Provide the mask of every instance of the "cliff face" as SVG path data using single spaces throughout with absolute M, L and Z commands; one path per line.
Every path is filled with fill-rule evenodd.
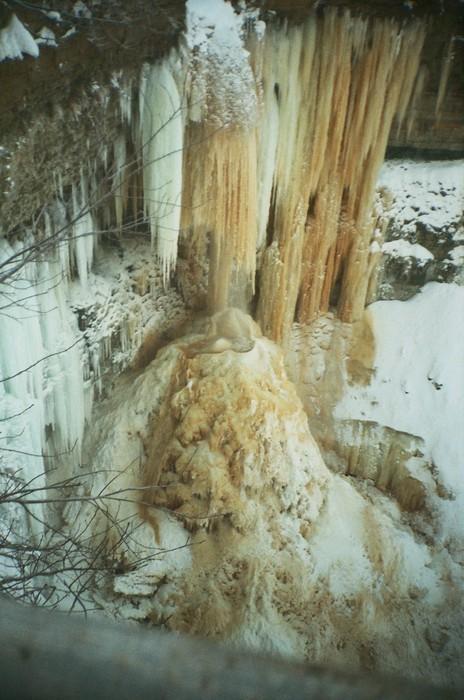
M 463 336 L 463 200 L 462 121 L 456 117 L 462 94 L 456 71 L 462 44 L 447 16 L 354 3 L 301 9 L 293 2 L 283 22 L 281 7 L 235 9 L 226 2 L 187 2 L 184 33 L 182 8 L 161 5 L 141 26 L 142 1 L 128 17 L 123 5 L 71 6 L 60 15 L 51 9 L 39 19 L 54 24 L 58 47 L 39 45 L 40 57 L 19 60 L 39 32 L 37 15 L 5 20 L 0 35 L 7 100 L 16 94 L 19 120 L 3 115 L 0 262 L 0 412 L 2 479 L 59 494 L 58 500 L 38 498 L 26 508 L 3 506 L 0 523 L 19 542 L 35 537 L 38 562 L 49 544 L 64 555 L 67 565 L 44 571 L 37 563 L 25 598 L 63 607 L 100 607 L 113 614 L 312 660 L 459 682 L 462 647 L 462 466 L 464 454 L 460 424 Z M 385 154 L 401 147 L 423 155 L 425 146 L 440 162 L 386 161 Z M 29 94 L 19 76 L 30 65 L 33 76 Z M 174 27 L 163 46 L 153 45 L 158 31 Z M 78 30 L 77 38 L 63 39 L 71 24 Z

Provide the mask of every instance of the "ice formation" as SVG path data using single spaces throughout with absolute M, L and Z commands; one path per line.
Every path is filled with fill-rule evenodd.
M 86 410 L 87 389 L 83 373 L 82 350 L 75 317 L 67 303 L 67 283 L 58 261 L 29 262 L 5 284 L 0 285 L 1 310 L 0 315 L 0 336 L 2 340 L 2 352 L 0 358 L 1 436 L 0 467 L 3 473 L 15 474 L 26 481 L 33 480 L 36 488 L 45 487 L 45 473 L 50 468 L 65 462 L 76 465 L 80 458 Z M 42 530 L 45 520 L 41 505 L 31 507 L 30 527 L 36 535 Z M 2 259 L 9 258 L 15 251 L 2 240 Z M 53 428 L 53 439 L 46 440 L 46 431 Z
M 156 242 L 157 253 L 162 263 L 165 282 L 169 279 L 170 270 L 174 268 L 177 257 L 177 242 L 180 228 L 181 212 L 183 139 L 183 120 L 181 96 L 173 74 L 173 66 L 166 62 L 150 67 L 146 67 L 146 75 L 142 76 L 141 95 L 143 106 L 141 118 L 141 130 L 143 161 L 143 198 L 145 210 L 149 220 L 152 240 Z
M 256 257 L 259 252 L 261 268 L 258 316 L 266 333 L 282 342 L 295 316 L 306 323 L 335 302 L 344 321 L 361 317 L 377 258 L 370 247 L 377 225 L 373 211 L 376 181 L 393 123 L 401 124 L 411 99 L 417 98 L 417 81 L 425 27 L 420 21 L 401 28 L 392 20 L 367 20 L 329 9 L 320 17 L 312 15 L 300 26 L 273 25 L 265 30 L 221 0 L 212 3 L 188 2 L 186 42 L 182 50 L 143 70 L 137 100 L 132 98 L 135 85 L 120 85 L 122 119 L 128 126 L 115 141 L 112 186 L 107 196 L 113 196 L 117 230 L 130 210 L 136 223 L 143 209 L 166 281 L 176 264 L 179 232 L 184 231 L 186 250 L 209 258 L 208 304 L 211 312 L 232 304 L 237 286 L 247 285 L 244 302 L 249 302 L 255 290 Z M 134 162 L 143 161 L 143 190 L 133 170 Z M 324 47 L 338 45 L 335 56 Z M 112 222 L 111 212 L 104 219 L 106 225 Z
M 249 39 L 250 61 L 255 73 L 256 87 L 250 81 L 245 67 L 235 70 L 242 82 L 241 95 L 253 103 L 257 95 L 261 108 L 256 122 L 258 142 L 250 131 L 230 133 L 228 119 L 221 135 L 206 136 L 199 165 L 195 149 L 191 148 L 198 169 L 188 167 L 187 171 L 194 174 L 193 186 L 186 180 L 183 224 L 196 234 L 212 230 L 216 237 L 211 260 L 212 309 L 227 305 L 227 287 L 232 269 L 242 266 L 248 274 L 254 275 L 254 248 L 263 248 L 266 230 L 269 238 L 262 262 L 259 316 L 265 332 L 282 341 L 297 309 L 299 319 L 308 322 L 320 311 L 326 310 L 337 285 L 341 288 L 338 304 L 340 314 L 346 321 L 359 317 L 365 304 L 371 267 L 369 245 L 374 229 L 372 211 L 376 181 L 393 121 L 402 122 L 414 87 L 425 30 L 419 23 L 401 31 L 389 21 L 375 23 L 330 11 L 321 18 L 310 17 L 303 26 L 274 27 Z M 218 203 L 213 221 L 207 205 L 211 200 Z M 338 45 L 336 58 L 323 48 Z M 211 173 L 204 183 L 197 172 Z M 218 102 L 223 98 L 220 88 L 214 93 Z M 246 229 L 247 245 L 243 245 L 242 229 Z M 239 215 L 233 198 L 240 197 Z M 234 52 L 244 60 L 243 50 Z M 370 32 L 376 35 L 371 45 Z M 214 27 L 215 16 L 208 23 Z M 227 179 L 219 180 L 223 171 Z
M 373 667 L 387 671 L 405 667 L 404 654 L 414 656 L 413 675 L 432 671 L 443 680 L 439 659 L 432 653 L 430 643 L 452 649 L 458 634 L 460 615 L 450 597 L 454 585 L 461 585 L 461 575 L 448 554 L 439 556 L 406 527 L 400 507 L 377 492 L 360 491 L 351 480 L 329 473 L 308 428 L 307 419 L 292 383 L 287 380 L 281 350 L 266 338 L 258 338 L 253 349 L 246 353 L 201 354 L 186 358 L 183 342 L 166 348 L 131 386 L 122 380 L 109 405 L 100 407 L 89 447 L 103 472 L 96 475 L 92 489 L 98 492 L 116 467 L 119 471 L 116 489 L 141 488 L 140 524 L 135 504 L 113 503 L 108 523 L 133 517 L 128 546 L 122 545 L 128 571 L 112 578 L 112 591 L 99 601 L 115 615 L 144 620 L 168 620 L 169 628 L 226 639 L 239 645 L 333 664 L 335 649 L 337 665 Z M 148 552 L 161 553 L 168 550 L 167 557 L 156 556 L 132 574 L 130 565 Z M 442 566 L 448 571 L 452 580 L 441 579 Z M 73 506 L 67 516 L 71 524 L 76 520 Z M 448 669 L 457 674 L 456 658 Z
M 178 49 L 134 78 L 121 71 L 112 75 L 111 92 L 95 84 L 95 94 L 115 117 L 114 139 L 70 181 L 66 168 L 57 176 L 56 199 L 45 203 L 22 243 L 1 237 L 3 283 L 0 289 L 0 393 L 1 467 L 45 484 L 44 471 L 58 461 L 63 474 L 77 473 L 77 463 L 97 466 L 84 487 L 96 494 L 109 482 L 130 492 L 95 523 L 129 569 L 110 578 L 109 594 L 94 592 L 99 604 L 119 616 L 168 623 L 172 627 L 317 661 L 402 672 L 413 658 L 415 672 L 442 680 L 459 675 L 459 592 L 463 588 L 459 549 L 463 497 L 458 466 L 464 458 L 457 410 L 462 384 L 462 286 L 432 283 L 408 302 L 379 302 L 364 310 L 377 291 L 376 267 L 383 258 L 408 259 L 417 270 L 435 262 L 435 254 L 419 240 L 420 230 L 441 243 L 450 265 L 462 266 L 462 163 L 388 163 L 381 170 L 390 131 L 405 121 L 425 82 L 420 60 L 427 27 L 420 19 L 403 25 L 391 19 L 358 17 L 338 8 L 311 14 L 301 25 L 257 22 L 255 13 L 240 13 L 224 0 L 188 0 L 186 34 Z M 0 34 L 0 51 L 21 54 L 30 41 L 16 27 Z M 70 532 L 92 523 L 90 510 L 74 504 L 63 513 Z M 205 333 L 194 333 L 197 320 L 184 304 L 214 314 Z M 445 57 L 436 110 L 443 104 L 452 48 Z M 47 242 L 42 254 L 28 262 L 29 247 L 35 239 Z M 251 318 L 229 307 L 254 308 L 265 337 Z M 118 520 L 128 524 L 123 542 L 112 528 Z M 168 283 L 177 267 L 176 283 L 184 298 Z M 146 563 L 131 572 L 131 556 Z M 113 246 L 99 242 L 101 232 L 112 238 Z M 147 232 L 156 255 L 143 242 Z

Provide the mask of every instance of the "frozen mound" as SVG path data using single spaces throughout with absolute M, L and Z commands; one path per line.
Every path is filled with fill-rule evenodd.
M 454 627 L 459 624 L 450 597 L 454 573 L 450 568 L 448 581 L 442 580 L 443 562 L 435 559 L 428 547 L 405 528 L 398 505 L 374 491 L 359 494 L 349 477 L 330 475 L 312 437 L 302 405 L 284 369 L 282 351 L 265 337 L 254 337 L 254 347 L 247 352 L 202 352 L 191 357 L 185 351 L 194 336 L 165 347 L 137 379 L 125 378 L 102 410 L 92 429 L 94 441 L 86 446 L 103 479 L 105 470 L 124 470 L 112 489 L 138 489 L 136 500 L 115 503 L 107 514 L 108 541 L 117 542 L 119 560 L 126 563 L 125 571 L 116 573 L 105 589 L 94 592 L 101 605 L 114 615 L 136 619 L 289 656 L 353 667 L 409 672 L 405 661 L 413 653 L 416 676 L 440 665 L 433 656 L 439 646 L 453 661 Z M 123 539 L 114 529 L 114 522 L 127 523 Z M 73 515 L 76 524 L 86 515 Z

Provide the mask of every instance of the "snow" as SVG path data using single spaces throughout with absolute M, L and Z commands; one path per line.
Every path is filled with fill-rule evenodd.
M 85 449 L 102 470 L 122 469 L 117 488 L 140 483 L 157 484 L 154 515 L 159 527 L 158 547 L 168 550 L 191 542 L 192 546 L 155 559 L 144 568 L 115 578 L 98 599 L 104 609 L 128 619 L 163 619 L 169 614 L 173 629 L 185 629 L 202 636 L 218 636 L 233 644 L 323 662 L 360 666 L 356 649 L 372 648 L 377 670 L 427 674 L 431 664 L 440 665 L 424 638 L 424 628 L 445 625 L 450 637 L 459 639 L 459 619 L 454 622 L 458 604 L 450 600 L 453 584 L 447 578 L 447 552 L 438 553 L 409 529 L 397 504 L 379 494 L 362 495 L 349 478 L 330 474 L 322 462 L 294 387 L 285 377 L 281 351 L 266 338 L 259 338 L 249 353 L 200 354 L 186 362 L 181 349 L 190 341 L 188 337 L 164 349 L 138 377 L 120 378 L 110 401 L 98 406 Z M 153 537 L 146 523 L 141 523 L 135 507 L 110 505 L 112 521 L 130 518 L 130 546 L 123 549 L 129 563 L 153 550 Z M 71 508 L 67 520 L 82 529 L 82 512 Z M 405 637 L 415 660 L 412 672 L 405 657 Z M 97 474 L 90 490 L 99 492 L 101 475 Z M 153 428 L 153 416 L 163 416 L 162 423 Z M 459 665 L 459 654 L 450 649 L 451 654 Z
M 118 372 L 126 368 L 133 360 L 138 350 L 148 342 L 150 334 L 163 332 L 170 323 L 174 325 L 184 319 L 185 311 L 179 295 L 172 289 L 163 289 L 162 272 L 154 261 L 149 245 L 144 240 L 126 240 L 122 258 L 115 249 L 106 249 L 94 267 L 86 286 L 76 281 L 70 285 L 69 294 L 70 303 L 88 319 L 85 333 L 88 352 L 88 370 L 93 372 L 97 390 L 102 388 L 102 373 L 108 369 Z
M 57 47 L 56 37 L 53 31 L 49 27 L 43 26 L 39 32 L 36 41 L 37 45 L 43 45 L 53 47 Z
M 190 53 L 192 80 L 189 115 L 192 120 L 199 121 L 207 114 L 210 101 L 214 102 L 214 116 L 221 126 L 229 126 L 235 123 L 245 125 L 255 123 L 257 105 L 253 73 L 251 69 L 249 52 L 245 49 L 243 39 L 243 25 L 246 14 L 236 14 L 231 4 L 224 0 L 187 0 L 187 26 L 186 41 Z
M 6 59 L 22 59 L 24 54 L 28 54 L 34 57 L 38 57 L 39 53 L 39 49 L 32 36 L 15 14 L 13 14 L 7 26 L 0 30 L 0 62 Z
M 464 246 L 458 246 L 451 250 L 448 256 L 454 264 L 459 265 L 464 265 Z
M 436 466 L 439 479 L 455 500 L 439 500 L 437 506 L 443 514 L 443 537 L 451 536 L 458 540 L 464 533 L 462 514 L 464 507 L 464 482 L 462 476 L 464 461 L 464 438 L 462 404 L 464 388 L 464 288 L 454 284 L 441 284 L 434 282 L 425 286 L 420 294 L 405 302 L 395 301 L 377 302 L 369 307 L 375 338 L 375 375 L 368 387 L 350 386 L 334 412 L 337 419 L 351 418 L 376 421 L 383 425 L 421 437 L 425 443 L 425 457 Z
M 45 12 L 46 16 L 53 21 L 58 22 L 62 21 L 61 20 L 61 15 L 58 11 L 54 11 L 50 10 Z
M 415 541 L 412 533 L 398 527 L 399 513 L 384 513 L 379 507 L 369 515 L 371 522 L 366 517 L 369 507 L 366 500 L 343 477 L 335 476 L 327 497 L 326 509 L 318 523 L 317 532 L 312 542 L 311 551 L 314 558 L 316 575 L 326 579 L 331 593 L 337 599 L 346 596 L 358 596 L 366 589 L 370 590 L 369 597 L 382 597 L 389 572 L 396 570 L 398 574 L 395 584 L 395 594 L 399 597 L 407 593 L 412 581 L 426 594 L 432 604 L 437 603 L 439 583 L 437 573 L 431 568 L 431 557 L 426 546 Z M 371 530 L 377 526 L 375 538 L 380 538 L 377 544 L 382 554 L 384 570 L 381 574 L 376 568 L 367 522 Z
M 462 221 L 464 205 L 464 160 L 423 162 L 391 160 L 383 165 L 377 187 L 390 189 L 395 199 L 389 212 L 404 234 L 414 234 L 419 223 L 425 225 L 428 229 L 455 232 L 459 229 L 458 221 Z
M 393 257 L 406 258 L 415 258 L 418 265 L 424 265 L 427 261 L 435 259 L 434 258 L 433 254 L 420 244 L 412 244 L 406 240 L 402 239 L 398 239 L 383 244 L 382 248 L 382 252 Z
M 75 26 L 73 26 L 68 30 L 66 31 L 62 38 L 63 40 L 68 39 L 77 34 L 77 30 Z

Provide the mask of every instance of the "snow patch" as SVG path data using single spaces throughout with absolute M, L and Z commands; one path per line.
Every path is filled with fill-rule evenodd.
M 419 265 L 424 265 L 427 261 L 435 259 L 434 258 L 433 254 L 420 244 L 413 244 L 403 239 L 398 239 L 383 244 L 382 248 L 382 252 L 392 257 L 407 258 L 415 258 Z
M 242 125 L 255 123 L 257 104 L 253 74 L 251 69 L 249 52 L 244 48 L 243 31 L 244 14 L 236 14 L 231 4 L 224 0 L 187 0 L 187 28 L 186 39 L 192 65 L 192 80 L 190 102 L 190 118 L 195 121 L 200 121 L 214 104 L 214 117 L 223 127 L 238 123 Z
M 371 420 L 400 431 L 419 436 L 425 441 L 425 458 L 435 465 L 439 479 L 449 493 L 451 500 L 439 500 L 438 504 L 443 516 L 443 537 L 454 536 L 458 542 L 464 532 L 462 517 L 464 506 L 464 486 L 461 467 L 464 463 L 464 435 L 462 417 L 462 403 L 464 384 L 464 288 L 454 284 L 441 284 L 433 282 L 426 285 L 420 294 L 407 301 L 379 301 L 369 307 L 375 338 L 375 373 L 369 387 L 350 386 L 335 410 L 335 417 L 341 419 Z
M 38 57 L 39 53 L 39 49 L 32 36 L 15 14 L 13 14 L 7 26 L 0 30 L 0 62 L 6 59 L 22 59 L 24 54 L 28 54 L 34 57 Z
M 43 26 L 39 32 L 36 41 L 37 45 L 43 45 L 51 47 L 57 47 L 56 37 L 53 31 L 49 27 Z
M 389 213 L 405 234 L 414 234 L 419 223 L 433 230 L 448 230 L 452 233 L 460 228 L 458 222 L 462 221 L 464 206 L 464 160 L 423 162 L 405 161 L 392 161 L 385 162 L 381 170 L 378 186 L 387 188 L 395 197 Z

